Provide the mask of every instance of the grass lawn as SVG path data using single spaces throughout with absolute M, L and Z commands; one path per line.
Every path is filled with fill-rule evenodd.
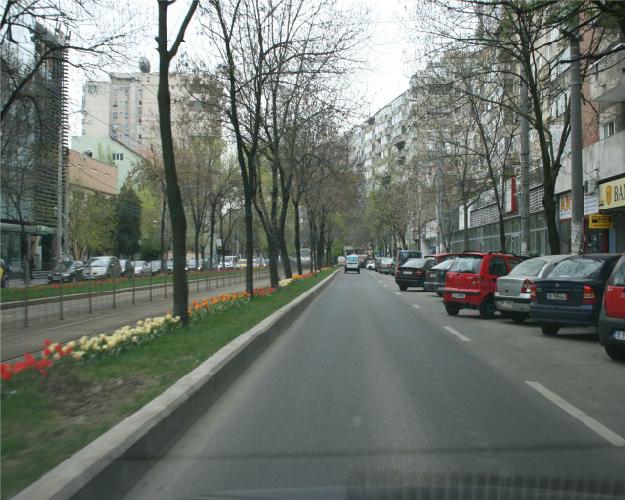
M 83 281 L 76 283 L 63 283 L 63 294 L 66 295 L 84 293 L 91 291 L 92 293 L 106 291 L 132 288 L 133 284 L 133 278 L 119 278 L 121 279 L 92 282 L 94 281 Z M 57 297 L 60 295 L 59 284 L 48 285 L 47 283 L 42 285 L 36 285 L 26 288 L 4 288 L 0 289 L 0 301 L 7 302 L 27 299 L 32 299 L 52 297 Z M 243 276 L 246 270 L 235 270 L 233 271 L 209 271 L 196 273 L 192 272 L 188 273 L 188 278 L 189 282 L 198 279 L 202 280 L 207 278 L 235 276 Z M 172 275 L 154 275 L 151 280 L 152 284 L 172 283 Z M 150 284 L 150 277 L 135 277 L 134 282 L 136 287 L 147 286 Z M 255 273 L 259 273 L 260 269 L 255 269 Z
M 334 270 L 327 270 L 314 276 L 294 283 L 270 296 L 260 297 L 197 322 L 186 328 L 181 328 L 140 346 L 121 353 L 118 357 L 108 357 L 80 362 L 65 358 L 59 365 L 51 368 L 47 377 L 43 378 L 35 372 L 25 372 L 2 387 L 1 454 L 2 498 L 15 494 L 49 470 L 158 395 L 181 377 L 189 372 L 226 344 L 328 276 Z

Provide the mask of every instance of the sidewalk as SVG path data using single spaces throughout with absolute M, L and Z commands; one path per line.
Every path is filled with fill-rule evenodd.
M 55 342 L 65 342 L 79 338 L 84 335 L 90 335 L 111 332 L 123 326 L 145 318 L 160 315 L 172 310 L 172 294 L 167 298 L 155 297 L 153 301 L 134 305 L 128 304 L 120 305 L 115 309 L 93 313 L 74 314 L 70 320 L 51 320 L 26 328 L 20 327 L 2 328 L 1 349 L 1 359 L 5 360 L 42 348 L 44 339 L 49 339 Z M 194 287 L 189 289 L 189 302 L 226 293 L 245 290 L 245 283 L 237 284 L 206 291 L 197 292 Z M 254 284 L 254 288 L 269 286 L 269 278 L 256 280 Z

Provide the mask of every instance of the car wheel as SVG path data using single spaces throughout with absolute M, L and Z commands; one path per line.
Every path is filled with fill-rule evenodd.
M 480 317 L 483 319 L 491 319 L 494 317 L 496 310 L 495 304 L 492 295 L 484 299 L 480 305 L 479 310 Z
M 358 269 L 357 274 L 360 274 L 360 269 Z
M 445 304 L 445 308 L 448 315 L 455 316 L 459 315 L 460 308 L 458 305 L 454 304 Z
M 625 348 L 618 346 L 611 345 L 609 346 L 604 346 L 607 354 L 610 358 L 616 361 L 625 361 Z
M 401 285 L 399 285 L 400 292 L 401 291 L 405 291 L 407 290 L 407 286 Z
M 513 313 L 512 319 L 514 323 L 518 324 L 522 324 L 527 318 L 528 317 L 526 314 L 522 313 Z
M 347 270 L 345 268 L 344 273 L 347 274 Z
M 559 326 L 551 324 L 544 324 L 540 326 L 543 334 L 548 336 L 552 336 L 557 334 L 560 328 Z

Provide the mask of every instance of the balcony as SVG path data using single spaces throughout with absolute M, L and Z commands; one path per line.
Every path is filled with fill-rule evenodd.
M 622 174 L 625 163 L 625 129 L 616 134 L 588 146 L 583 149 L 583 158 L 584 170 L 587 172 L 598 172 L 599 179 L 605 179 Z
M 625 101 L 625 49 L 602 58 L 594 64 L 590 69 L 589 87 L 590 99 L 594 101 L 614 103 L 622 101 Z

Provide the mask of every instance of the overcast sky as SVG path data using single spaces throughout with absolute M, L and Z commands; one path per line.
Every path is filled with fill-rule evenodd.
M 405 3 L 410 4 L 410 0 L 338 0 L 338 4 L 347 8 L 352 7 L 369 11 L 368 39 L 363 46 L 360 55 L 369 68 L 352 75 L 352 85 L 354 94 L 364 97 L 365 104 L 359 114 L 363 117 L 370 115 L 407 89 L 410 75 L 415 69 L 413 62 L 409 62 L 412 53 L 405 27 L 402 19 L 406 20 Z M 142 16 L 147 26 L 154 26 L 153 34 L 147 33 L 132 45 L 137 59 L 141 56 L 146 56 L 150 61 L 153 72 L 158 68 L 158 58 L 154 37 L 156 30 L 157 13 L 155 0 L 136 0 L 135 4 L 141 9 Z M 82 85 L 87 77 L 77 70 L 72 69 L 70 87 L 71 108 L 70 125 L 70 135 L 80 135 L 81 131 L 79 110 L 82 96 Z M 179 25 L 185 10 L 190 2 L 179 0 L 172 9 L 172 30 Z M 129 65 L 124 68 L 114 68 L 115 72 L 134 72 L 139 70 L 136 66 Z M 185 39 L 185 43 L 193 43 L 193 29 Z M 101 75 L 89 75 L 93 78 L 106 79 L 104 71 Z

